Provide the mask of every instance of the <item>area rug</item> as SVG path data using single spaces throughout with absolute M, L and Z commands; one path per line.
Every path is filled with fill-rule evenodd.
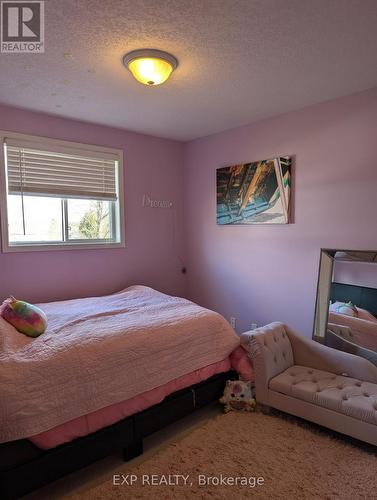
M 231 413 L 216 417 L 179 441 L 168 446 L 137 466 L 125 466 L 105 483 L 73 498 L 90 500 L 117 499 L 217 499 L 230 499 L 235 500 L 244 498 L 273 499 L 336 499 L 343 500 L 376 498 L 377 479 L 376 474 L 377 460 L 373 448 L 336 436 L 313 425 L 304 423 L 297 419 L 277 415 Z

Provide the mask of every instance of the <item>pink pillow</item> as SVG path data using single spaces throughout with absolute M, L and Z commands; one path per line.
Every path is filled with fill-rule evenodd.
M 241 345 L 232 352 L 230 356 L 231 364 L 232 368 L 237 371 L 239 375 L 241 380 L 249 382 L 250 381 L 254 382 L 255 378 L 254 371 L 252 367 L 251 362 L 249 358 L 245 349 Z

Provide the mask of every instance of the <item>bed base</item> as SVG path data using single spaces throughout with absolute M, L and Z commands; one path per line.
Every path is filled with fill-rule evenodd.
M 230 371 L 213 376 L 202 382 L 171 394 L 160 403 L 101 430 L 50 450 L 41 450 L 25 439 L 0 445 L 0 500 L 13 500 L 109 455 L 123 450 L 123 455 L 125 462 L 143 453 L 143 439 L 149 435 L 219 398 L 223 391 L 226 380 L 238 378 L 236 372 Z

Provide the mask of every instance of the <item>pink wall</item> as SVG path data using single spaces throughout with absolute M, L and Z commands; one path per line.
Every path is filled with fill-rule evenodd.
M 377 195 L 377 89 L 313 106 L 261 122 L 194 141 L 185 146 L 185 215 L 189 297 L 230 317 L 236 316 L 238 332 L 248 329 L 252 321 L 261 324 L 276 320 L 284 321 L 309 336 L 312 329 L 320 248 L 377 249 Z M 215 220 L 215 171 L 217 167 L 272 157 L 276 155 L 295 155 L 295 196 L 294 223 L 286 226 L 217 226 Z
M 375 187 L 377 182 L 376 148 L 377 90 L 375 89 L 191 142 L 184 146 L 180 143 L 105 127 L 0 106 L 0 129 L 15 131 L 124 149 L 125 160 L 126 249 L 88 250 L 0 254 L 0 299 L 11 294 L 33 301 L 41 301 L 108 293 L 134 283 L 144 283 L 170 293 L 184 295 L 186 281 L 180 270 L 185 258 L 188 267 L 187 290 L 190 298 L 229 317 L 236 316 L 238 332 L 247 329 L 253 321 L 261 324 L 281 319 L 310 336 L 312 327 L 319 253 L 319 248 L 377 249 L 377 199 Z M 220 227 L 215 224 L 215 171 L 217 167 L 287 154 L 295 155 L 294 204 L 294 224 L 283 226 Z M 143 193 L 157 199 L 171 199 L 175 205 L 175 211 L 141 208 Z M 183 233 L 182 196 L 185 209 L 185 243 Z
M 32 301 L 43 301 L 109 293 L 136 283 L 146 284 L 167 292 L 180 295 L 184 294 L 185 278 L 181 273 L 183 249 L 182 222 L 182 179 L 183 147 L 181 143 L 129 132 L 123 130 L 100 126 L 0 106 L 0 129 L 124 149 L 126 247 L 121 249 L 85 250 L 15 253 L 0 253 L 0 300 L 10 294 Z M 175 210 L 142 208 L 142 197 L 145 192 L 154 198 L 174 201 Z
M 377 263 L 369 263 L 363 262 L 363 263 L 335 261 L 334 266 L 333 281 L 335 282 L 368 287 L 377 289 Z

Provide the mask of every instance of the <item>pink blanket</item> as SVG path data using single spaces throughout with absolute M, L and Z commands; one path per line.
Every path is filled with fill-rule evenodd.
M 146 409 L 162 401 L 165 397 L 174 392 L 198 383 L 209 378 L 218 373 L 225 372 L 232 368 L 237 371 L 243 380 L 254 380 L 254 374 L 246 352 L 240 345 L 231 355 L 222 361 L 207 366 L 173 380 L 164 385 L 138 395 L 128 400 L 120 402 L 75 419 L 29 438 L 35 445 L 43 449 L 48 449 L 87 435 L 105 427 L 109 426 L 129 416 Z
M 354 317 L 329 311 L 328 322 L 349 327 L 352 333 L 352 341 L 357 344 L 373 351 L 377 351 L 377 320 L 372 315 L 372 320 L 364 319 L 361 317 Z
M 0 373 L 1 393 L 0 416 L 0 442 L 8 441 L 35 435 L 71 420 L 163 385 L 172 380 L 211 364 L 224 360 L 239 344 L 239 339 L 222 316 L 183 299 L 169 296 L 143 286 L 133 286 L 117 294 L 103 297 L 73 300 L 39 305 L 47 315 L 49 322 L 48 330 L 38 338 L 32 339 L 20 334 L 10 325 L 0 318 Z

